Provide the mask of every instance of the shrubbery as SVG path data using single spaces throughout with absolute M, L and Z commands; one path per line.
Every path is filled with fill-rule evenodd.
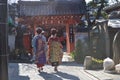
M 77 63 L 83 63 L 84 61 L 85 56 L 88 54 L 85 50 L 84 44 L 80 41 L 82 40 L 78 40 L 76 43 L 76 45 L 75 49 L 71 54 L 71 55 Z
M 103 60 L 92 57 L 92 62 L 90 66 L 90 69 L 99 69 L 103 68 Z

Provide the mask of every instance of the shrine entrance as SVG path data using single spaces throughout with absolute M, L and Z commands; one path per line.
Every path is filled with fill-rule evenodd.
M 82 16 L 83 15 L 77 15 L 73 14 L 75 15 L 64 15 L 60 16 L 62 15 L 47 16 L 41 16 L 25 17 L 26 16 L 19 18 L 19 22 L 20 24 L 24 24 L 28 26 L 31 26 L 31 28 L 35 28 L 32 30 L 35 30 L 36 27 L 39 26 L 43 28 L 44 31 L 45 29 L 46 34 L 47 39 L 50 35 L 50 29 L 54 27 L 55 28 L 58 30 L 58 35 L 60 38 L 61 42 L 66 50 L 65 51 L 69 53 L 73 51 L 74 49 L 74 33 L 75 35 L 74 29 L 74 25 L 78 24 L 79 22 L 80 24 L 80 20 Z
M 61 1 L 57 0 L 49 1 L 32 1 L 34 2 L 30 1 L 21 1 L 21 0 L 17 3 L 19 4 L 19 9 L 20 13 L 19 14 L 18 23 L 23 24 L 28 26 L 30 25 L 35 31 L 36 26 L 39 26 L 43 28 L 47 33 L 46 34 L 47 39 L 50 34 L 49 32 L 52 27 L 56 28 L 58 31 L 58 37 L 59 35 L 62 41 L 62 44 L 65 44 L 66 42 L 66 49 L 67 47 L 66 51 L 69 53 L 73 51 L 74 49 L 74 33 L 75 35 L 74 29 L 74 25 L 78 24 L 82 21 L 80 21 L 82 16 L 86 14 L 86 8 L 85 6 L 86 4 L 84 0 L 82 1 L 74 0 L 76 1 L 69 1 L 65 0 Z M 62 39 L 66 38 L 65 39 L 65 40 Z
M 20 24 L 24 24 L 28 26 L 31 26 L 31 29 L 32 27 L 35 33 L 35 28 L 38 26 L 42 27 L 43 29 L 46 33 L 47 40 L 50 35 L 50 29 L 52 28 L 56 28 L 58 31 L 58 35 L 60 38 L 61 42 L 63 45 L 65 50 L 63 50 L 69 53 L 73 51 L 74 49 L 74 33 L 75 35 L 74 29 L 74 25 L 78 24 L 79 22 L 80 24 L 80 20 L 82 16 L 83 15 L 61 15 L 63 16 L 59 15 L 56 15 L 52 16 L 41 16 L 27 17 L 23 17 L 19 18 L 19 22 Z

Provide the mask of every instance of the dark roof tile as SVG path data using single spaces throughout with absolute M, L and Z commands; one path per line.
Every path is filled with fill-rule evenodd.
M 23 1 L 19 2 L 20 8 L 20 14 L 22 17 L 22 15 L 26 16 L 30 16 L 43 15 L 57 15 L 72 14 L 82 14 L 86 13 L 86 11 L 85 7 L 86 3 L 85 4 L 84 0 L 76 0 L 76 2 L 74 1 L 75 2 L 71 1 L 62 1 L 56 2 L 58 1 L 48 2 L 34 1 Z
M 119 8 L 120 10 L 120 2 L 113 4 L 104 8 L 103 10 L 107 12 L 114 10 Z

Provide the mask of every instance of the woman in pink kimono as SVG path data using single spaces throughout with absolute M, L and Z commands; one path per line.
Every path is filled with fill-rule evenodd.
M 63 46 L 61 44 L 59 38 L 55 35 L 57 35 L 57 30 L 54 28 L 52 28 L 51 31 L 51 35 L 48 40 L 48 61 L 53 67 L 54 65 L 54 70 L 57 71 L 59 70 L 57 69 L 58 65 L 62 62 L 62 57 L 63 53 L 62 50 Z

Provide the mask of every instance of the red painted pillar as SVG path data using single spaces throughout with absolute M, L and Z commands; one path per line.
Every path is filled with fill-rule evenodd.
M 25 48 L 27 52 L 32 53 L 31 44 L 30 35 L 27 33 L 23 35 L 23 40 L 24 48 Z
M 69 33 L 69 24 L 66 24 L 66 41 L 67 49 L 67 53 L 70 53 L 70 46 Z
M 66 41 L 67 49 L 67 53 L 69 53 L 73 51 L 75 47 L 75 45 L 74 40 L 72 43 L 70 40 L 70 35 L 71 37 L 70 32 L 70 24 L 66 24 Z M 74 32 L 73 35 L 74 36 Z M 73 37 L 73 38 L 74 38 L 75 37 Z
M 66 43 L 67 47 L 67 53 L 68 53 L 72 52 L 75 48 L 74 38 L 74 34 L 73 25 L 75 24 L 75 20 L 71 19 L 69 19 L 66 24 L 66 39 L 67 45 Z M 72 34 L 70 30 L 73 29 L 72 30 Z M 72 29 L 70 29 L 70 28 L 71 28 Z

